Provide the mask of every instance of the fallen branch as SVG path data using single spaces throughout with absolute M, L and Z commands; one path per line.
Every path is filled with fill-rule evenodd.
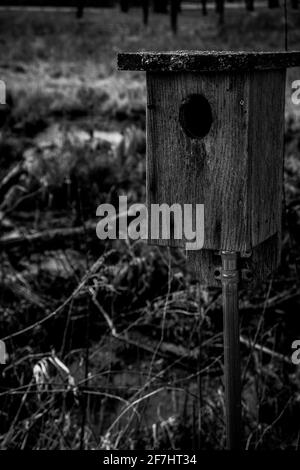
M 159 343 L 159 347 L 151 345 L 152 341 L 150 337 L 145 336 L 138 333 L 139 341 L 133 340 L 135 339 L 129 337 L 128 334 L 118 333 L 114 324 L 112 320 L 104 309 L 98 301 L 96 297 L 96 293 L 94 289 L 90 287 L 89 290 L 94 304 L 104 318 L 108 326 L 111 333 L 112 337 L 129 345 L 145 351 L 154 355 L 155 354 L 159 353 L 160 356 L 167 358 L 171 356 L 177 359 L 195 362 L 198 356 L 198 348 L 190 350 L 182 346 L 178 346 L 171 343 L 163 342 L 165 341 Z
M 249 340 L 246 338 L 242 336 L 240 336 L 240 343 L 251 349 L 261 352 L 272 357 L 273 358 L 281 361 L 291 365 L 292 363 L 290 358 L 268 348 L 259 344 L 254 344 Z
M 0 280 L 1 291 L 4 288 L 9 290 L 15 295 L 21 299 L 25 299 L 29 303 L 33 305 L 37 306 L 43 309 L 45 308 L 45 303 L 38 295 L 34 293 L 29 284 L 23 277 L 20 273 L 9 273 L 2 277 L 4 278 Z
M 11 169 L 8 173 L 0 182 L 0 198 L 1 200 L 9 188 L 18 182 L 20 177 L 24 172 L 23 163 L 19 163 Z
M 197 347 L 190 350 L 181 345 L 176 345 L 163 341 L 159 343 L 158 347 L 149 346 L 147 343 L 151 342 L 150 338 L 139 333 L 140 340 L 136 341 L 128 337 L 128 335 L 118 334 L 114 324 L 112 320 L 96 298 L 96 292 L 93 288 L 89 288 L 93 303 L 98 309 L 108 325 L 111 333 L 114 338 L 136 347 L 152 354 L 157 354 L 157 352 L 162 356 L 172 356 L 181 360 L 183 359 L 194 362 L 196 361 L 199 355 L 199 348 Z M 291 365 L 291 359 L 279 353 L 259 344 L 253 344 L 250 340 L 240 335 L 240 343 L 251 349 L 261 352 L 286 363 Z
M 285 302 L 295 298 L 300 297 L 300 292 L 293 287 L 290 289 L 288 289 L 258 304 L 249 304 L 245 302 L 242 305 L 240 310 L 256 310 L 273 308 Z
M 85 226 L 66 228 L 61 228 L 46 230 L 41 232 L 37 232 L 18 235 L 7 235 L 0 238 L 0 251 L 7 251 L 15 249 L 25 249 L 33 252 L 37 252 L 45 249 L 46 246 L 49 249 L 60 248 L 70 241 L 78 240 L 86 236 L 96 236 L 96 224 L 89 222 Z

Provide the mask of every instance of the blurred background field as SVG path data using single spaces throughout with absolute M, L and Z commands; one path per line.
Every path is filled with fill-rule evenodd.
M 134 8 L 124 15 L 117 9 L 86 10 L 79 22 L 72 11 L 0 11 L 0 77 L 7 85 L 7 106 L 0 106 L 0 258 L 0 337 L 5 339 L 8 351 L 7 365 L 1 366 L 0 399 L 0 445 L 2 449 L 219 449 L 224 447 L 224 400 L 222 360 L 222 316 L 220 291 L 199 285 L 186 269 L 184 252 L 151 247 L 142 242 L 118 241 L 102 242 L 95 237 L 96 209 L 101 202 L 117 203 L 119 194 L 127 194 L 130 203 L 145 201 L 145 77 L 141 72 L 117 72 L 116 61 L 118 51 L 195 49 L 204 50 L 284 50 L 284 16 L 282 7 L 270 10 L 263 6 L 250 13 L 242 5 L 225 11 L 225 23 L 221 26 L 212 7 L 204 17 L 200 11 L 183 10 L 179 17 L 178 35 L 171 34 L 168 15 L 150 14 L 149 26 L 143 26 L 141 9 Z M 285 192 L 282 265 L 271 280 L 249 292 L 242 291 L 240 299 L 242 336 L 244 446 L 249 449 L 300 449 L 300 370 L 291 363 L 291 343 L 300 337 L 299 306 L 300 150 L 300 107 L 291 103 L 292 81 L 300 78 L 300 68 L 289 70 L 286 89 Z M 289 9 L 289 49 L 300 49 L 300 12 Z

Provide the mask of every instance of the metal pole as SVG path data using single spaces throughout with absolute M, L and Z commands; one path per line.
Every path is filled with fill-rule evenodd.
M 221 251 L 222 263 L 222 270 L 221 274 L 223 305 L 224 351 L 224 371 L 225 393 L 225 406 L 226 424 L 227 446 L 227 450 L 236 450 L 240 449 L 241 443 L 241 378 L 240 357 L 239 338 L 240 334 L 239 327 L 238 296 L 238 284 L 239 280 L 237 264 L 237 253 L 229 251 Z

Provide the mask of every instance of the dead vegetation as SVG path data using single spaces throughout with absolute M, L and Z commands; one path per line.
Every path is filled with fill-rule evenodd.
M 2 449 L 221 449 L 224 443 L 224 416 L 222 320 L 220 290 L 200 287 L 187 270 L 184 253 L 126 241 L 100 242 L 95 235 L 95 213 L 99 202 L 116 202 L 119 194 L 127 193 L 130 202 L 143 202 L 145 197 L 145 84 L 142 74 L 116 73 L 116 52 L 121 49 L 165 49 L 166 40 L 170 49 L 199 48 L 278 49 L 283 44 L 279 12 L 261 11 L 250 16 L 235 10 L 220 30 L 211 11 L 207 17 L 182 14 L 178 38 L 169 35 L 165 17 L 159 17 L 144 31 L 137 11 L 125 16 L 100 11 L 94 18 L 87 13 L 80 25 L 69 15 L 3 13 L 0 22 L 0 43 L 3 50 L 0 77 L 8 82 L 9 98 L 7 108 L 1 108 L 0 171 L 1 276 L 0 331 L 7 344 L 8 361 L 1 371 L 0 402 L 0 445 Z M 291 364 L 291 343 L 300 338 L 299 319 L 299 232 L 300 189 L 299 168 L 300 128 L 299 113 L 289 100 L 290 80 L 300 71 L 292 71 L 287 84 L 285 183 L 285 212 L 281 269 L 269 281 L 252 292 L 241 292 L 244 446 L 249 449 L 300 449 L 299 369 Z M 293 13 L 291 43 L 297 46 L 299 38 L 299 14 Z

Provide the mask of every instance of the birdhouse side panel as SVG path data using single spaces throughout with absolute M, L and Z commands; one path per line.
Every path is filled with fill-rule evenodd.
M 251 181 L 251 231 L 252 245 L 256 246 L 282 230 L 281 229 L 283 172 L 284 138 L 284 117 L 286 70 L 270 70 L 268 71 L 252 72 L 250 79 L 250 102 L 248 146 Z

